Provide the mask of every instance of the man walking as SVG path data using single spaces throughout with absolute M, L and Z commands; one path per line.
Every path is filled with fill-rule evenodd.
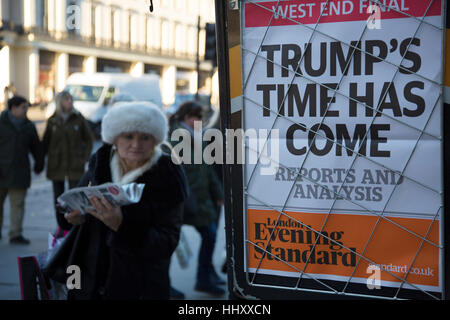
M 35 125 L 27 118 L 28 102 L 24 97 L 18 96 L 14 96 L 6 102 L 8 109 L 2 112 L 0 116 L 0 239 L 1 237 L 1 228 L 3 224 L 3 204 L 7 195 L 9 195 L 10 205 L 10 226 L 9 235 L 10 243 L 15 244 L 30 244 L 29 240 L 23 237 L 22 232 L 22 226 L 24 217 L 26 192 L 30 185 L 31 181 L 29 154 L 30 152 L 34 159 L 34 170 L 38 175 L 43 169 L 44 161 L 43 148 L 38 136 Z

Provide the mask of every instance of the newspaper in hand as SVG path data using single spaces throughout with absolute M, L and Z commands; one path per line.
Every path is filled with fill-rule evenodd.
M 62 207 L 69 211 L 79 210 L 82 214 L 86 214 L 88 209 L 95 210 L 89 199 L 89 198 L 94 196 L 100 199 L 105 198 L 112 206 L 121 206 L 136 203 L 140 201 L 145 184 L 132 183 L 123 185 L 112 183 L 106 183 L 98 186 L 82 187 L 71 189 L 59 196 L 57 200 Z

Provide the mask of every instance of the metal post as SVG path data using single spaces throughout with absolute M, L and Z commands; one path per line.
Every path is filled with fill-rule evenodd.
M 197 101 L 199 100 L 199 96 L 198 92 L 200 87 L 200 59 L 199 55 L 200 43 L 200 34 L 201 28 L 200 24 L 201 22 L 201 18 L 199 14 L 198 18 L 197 27 L 197 43 L 196 62 L 197 82 L 197 88 L 195 96 L 195 100 Z
M 449 234 L 450 228 L 450 220 L 447 207 L 448 209 L 450 206 L 450 168 L 448 164 L 450 160 L 450 127 L 448 124 L 450 120 L 450 94 L 448 94 L 450 91 L 450 61 L 445 60 L 444 77 L 444 99 L 442 124 L 443 136 L 443 181 L 444 203 L 444 209 L 443 222 L 444 226 L 443 231 L 444 243 L 444 251 L 443 258 L 444 262 L 443 283 L 443 299 L 447 300 L 450 299 L 450 264 L 449 260 L 450 254 L 450 238 Z M 446 33 L 444 46 L 449 43 L 450 33 L 450 9 L 447 2 L 446 2 L 444 7 L 446 19 L 445 31 Z M 444 47 L 445 53 L 450 49 Z
M 225 130 L 230 127 L 230 112 L 229 82 L 228 67 L 229 69 L 228 56 L 227 32 L 219 32 L 221 31 L 225 31 L 226 21 L 226 1 L 216 1 L 215 2 L 216 16 L 217 48 L 219 87 L 220 123 L 222 134 L 225 138 Z M 231 186 L 231 165 L 227 165 L 225 161 L 226 157 L 225 149 L 223 155 L 223 168 L 224 172 L 223 177 L 225 198 L 224 207 L 225 218 L 226 240 L 227 262 L 228 286 L 229 293 L 233 292 L 233 267 L 230 262 L 230 257 L 233 256 L 232 239 L 231 231 L 233 226 L 232 215 L 232 200 L 229 186 Z

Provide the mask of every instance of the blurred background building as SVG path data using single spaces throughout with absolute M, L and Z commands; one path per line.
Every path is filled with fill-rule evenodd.
M 25 96 L 33 103 L 38 103 L 43 99 L 48 100 L 57 92 L 64 88 L 67 77 L 75 72 L 93 73 L 98 72 L 124 72 L 137 76 L 148 73 L 155 73 L 161 76 L 161 84 L 163 103 L 168 105 L 174 102 L 176 93 L 195 93 L 198 85 L 203 93 L 209 94 L 218 75 L 214 73 L 212 63 L 203 59 L 205 48 L 205 23 L 214 22 L 214 0 L 153 0 L 154 12 L 149 11 L 150 0 L 1 0 L 0 13 L 0 101 L 4 101 L 10 90 Z M 199 50 L 200 62 L 198 73 L 196 64 L 197 46 Z

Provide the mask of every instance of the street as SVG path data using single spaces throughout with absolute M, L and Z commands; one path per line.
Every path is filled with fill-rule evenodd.
M 17 257 L 35 255 L 40 252 L 47 250 L 49 233 L 56 231 L 56 221 L 52 201 L 53 197 L 51 181 L 46 178 L 45 171 L 39 175 L 32 175 L 32 184 L 28 191 L 26 199 L 23 236 L 31 240 L 31 245 L 23 246 L 9 244 L 8 232 L 9 228 L 9 197 L 4 204 L 4 221 L 2 231 L 2 238 L 0 242 L 0 300 L 16 300 L 21 299 L 17 261 Z M 227 299 L 227 294 L 221 297 L 214 297 L 204 293 L 194 291 L 198 252 L 200 245 L 200 236 L 194 228 L 188 225 L 181 227 L 188 239 L 193 255 L 187 268 L 182 270 L 175 254 L 173 255 L 170 270 L 171 284 L 177 289 L 183 292 L 187 300 L 218 299 Z M 224 215 L 222 210 L 218 228 L 216 247 L 213 258 L 214 265 L 220 277 L 226 280 L 226 275 L 220 272 L 225 256 L 225 246 Z M 39 111 L 30 109 L 29 118 L 35 122 L 39 133 L 42 135 L 45 124 Z M 94 149 L 98 148 L 102 143 L 96 141 Z

